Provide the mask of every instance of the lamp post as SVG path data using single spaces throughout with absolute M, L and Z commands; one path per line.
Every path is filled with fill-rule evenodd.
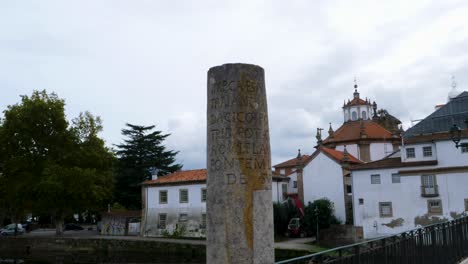
M 453 125 L 450 129 L 450 133 L 452 141 L 455 143 L 455 147 L 458 148 L 462 145 L 464 146 L 466 144 L 459 144 L 459 143 L 461 139 L 461 134 L 462 130 L 461 129 L 457 124 L 453 124 Z M 468 126 L 468 119 L 465 119 L 465 122 L 467 128 Z
M 319 210 L 318 209 L 318 205 L 317 205 L 314 210 L 316 215 L 316 242 L 318 242 L 319 238 L 319 227 L 318 214 Z

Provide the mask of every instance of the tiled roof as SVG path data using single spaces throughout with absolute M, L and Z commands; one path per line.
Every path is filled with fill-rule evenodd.
M 387 158 L 380 160 L 361 164 L 355 165 L 351 167 L 351 170 L 364 170 L 373 169 L 388 168 L 403 167 L 407 167 L 426 166 L 437 165 L 437 160 L 424 161 L 406 162 L 401 162 L 401 158 L 397 157 L 399 158 Z
M 333 137 L 328 137 L 324 140 L 324 144 L 335 142 L 340 142 L 353 141 L 363 139 L 361 136 L 361 124 L 364 128 L 364 131 L 366 135 L 365 139 L 385 139 L 389 140 L 393 137 L 392 133 L 377 123 L 371 120 L 361 120 L 359 121 L 350 121 L 346 122 L 339 128 L 333 133 Z
M 283 174 L 280 174 L 282 173 L 276 171 L 272 171 L 272 178 L 280 181 L 288 181 L 289 179 L 290 178 Z
M 340 163 L 344 161 L 344 152 L 322 146 L 321 148 L 320 146 L 320 150 L 326 154 L 330 157 L 334 159 L 338 162 L 340 162 Z M 363 162 L 348 153 L 348 162 L 352 163 L 356 163 L 358 164 L 363 163 Z
M 412 127 L 407 130 L 404 134 L 404 138 L 407 139 L 415 136 L 431 134 L 435 133 L 448 132 L 453 125 L 453 124 L 457 124 L 461 129 L 467 129 L 466 124 L 463 123 L 468 117 L 468 92 L 464 91 L 456 97 L 449 101 L 448 103 L 434 111 L 434 112 Z
M 160 185 L 180 183 L 186 183 L 205 182 L 207 178 L 207 170 L 205 169 L 195 169 L 197 170 L 193 170 L 177 171 L 175 172 L 165 176 L 161 176 L 154 180 L 149 180 L 142 183 L 144 185 Z
M 298 164 L 302 165 L 307 162 L 308 158 L 309 160 L 310 155 L 302 155 L 300 159 L 298 158 L 297 157 L 286 161 L 273 166 L 275 168 L 279 168 L 294 167 L 298 165 Z
M 354 99 L 347 103 L 346 102 L 346 106 L 364 105 L 369 105 L 370 103 L 371 102 L 366 102 L 366 101 L 360 98 L 352 98 Z
M 450 132 L 444 132 L 440 133 L 437 133 L 421 135 L 416 135 L 411 137 L 407 139 L 405 139 L 405 144 L 409 144 L 418 143 L 428 142 L 446 140 L 452 140 Z M 468 129 L 463 129 L 461 132 L 461 138 L 468 138 Z
M 192 170 L 178 171 L 168 175 L 161 176 L 154 180 L 148 180 L 143 182 L 142 185 L 169 185 L 173 184 L 175 185 L 180 184 L 201 183 L 205 183 L 207 178 L 207 169 L 195 169 L 197 170 Z M 278 180 L 284 181 L 290 179 L 286 176 L 278 173 L 272 172 L 272 178 Z

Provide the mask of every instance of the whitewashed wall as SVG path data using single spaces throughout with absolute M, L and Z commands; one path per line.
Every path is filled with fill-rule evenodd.
M 283 184 L 288 185 L 290 184 L 288 182 L 284 182 L 272 181 L 272 201 L 275 202 L 282 202 L 283 200 L 282 186 Z
M 371 143 L 370 146 L 370 160 L 373 161 L 379 160 L 389 155 L 393 152 L 393 145 L 390 143 Z
M 353 156 L 359 159 L 359 152 L 358 145 L 356 144 L 348 144 L 350 145 L 346 145 L 347 152 Z M 336 146 L 336 150 L 344 152 L 344 145 L 338 145 L 340 146 Z
M 455 148 L 452 141 L 436 142 L 437 155 L 433 149 L 434 154 L 439 158 L 437 166 L 411 167 L 352 171 L 353 189 L 354 219 L 355 226 L 362 226 L 364 231 L 364 237 L 369 238 L 398 233 L 418 227 L 422 222 L 416 219 L 427 218 L 431 221 L 436 218 L 448 220 L 464 212 L 464 199 L 468 199 L 468 173 L 462 173 L 440 174 L 436 175 L 439 197 L 421 197 L 421 175 L 401 176 L 401 183 L 392 183 L 391 175 L 399 170 L 416 170 L 441 167 L 456 166 L 468 166 L 468 154 L 463 154 Z M 442 215 L 428 215 L 428 209 L 427 200 L 440 199 L 442 203 Z M 393 217 L 380 217 L 379 208 L 379 202 L 392 202 Z M 371 184 L 371 174 L 380 174 L 382 184 Z M 414 145 L 416 152 L 416 159 L 419 151 L 422 157 L 422 148 L 425 144 Z M 359 204 L 359 199 L 364 199 L 364 204 Z M 394 224 L 401 221 L 401 224 L 392 225 L 392 220 Z M 403 152 L 401 156 L 407 156 Z
M 179 214 L 184 213 L 188 213 L 187 232 L 186 236 L 204 236 L 204 230 L 200 228 L 202 213 L 206 213 L 206 202 L 201 202 L 201 192 L 202 188 L 206 188 L 206 184 L 189 184 L 191 185 L 168 186 L 151 186 L 147 188 L 147 203 L 146 201 L 147 208 L 146 215 L 142 216 L 146 218 L 146 226 L 143 228 L 144 236 L 162 236 L 164 229 L 158 229 L 158 215 L 161 213 L 167 213 L 166 230 L 171 233 L 176 229 L 179 218 Z M 189 197 L 188 203 L 179 203 L 179 189 L 188 189 Z M 167 204 L 159 204 L 159 190 L 168 190 L 168 200 Z
M 402 154 L 401 152 L 402 161 L 405 162 L 425 161 L 428 160 L 437 160 L 437 153 L 441 153 L 444 151 L 442 150 L 437 150 L 438 146 L 444 145 L 446 144 L 436 143 L 424 143 L 420 144 L 414 144 L 406 145 L 402 146 Z M 428 146 L 432 147 L 432 156 L 430 157 L 424 157 L 423 154 L 423 147 L 430 147 Z M 414 148 L 415 152 L 415 157 L 413 158 L 407 158 L 406 151 L 409 148 Z M 453 155 L 453 150 L 449 149 L 452 153 Z M 452 141 L 452 143 L 453 147 L 454 145 Z
M 295 173 L 297 172 L 293 173 L 289 175 L 288 176 L 289 180 L 288 189 L 288 193 L 297 193 L 298 191 L 297 184 L 295 189 L 294 184 L 294 182 L 297 182 L 297 173 Z
M 206 184 L 184 184 L 186 185 L 164 186 L 148 186 L 143 189 L 147 198 L 145 212 L 143 216 L 145 225 L 142 229 L 142 236 L 162 236 L 164 232 L 173 233 L 179 223 L 179 214 L 184 213 L 188 214 L 188 221 L 184 225 L 188 226 L 185 236 L 192 237 L 201 237 L 205 236 L 205 229 L 201 227 L 202 219 L 202 214 L 206 213 L 206 202 L 201 202 L 201 193 L 203 188 L 206 188 Z M 292 181 L 284 182 L 272 181 L 272 201 L 282 202 L 282 184 L 292 184 Z M 188 203 L 179 203 L 179 189 L 187 189 L 189 194 L 189 199 Z M 158 216 L 162 213 L 167 214 L 166 229 L 158 229 Z M 159 204 L 159 190 L 168 190 L 168 200 L 166 204 Z
M 343 223 L 345 222 L 345 209 L 344 198 L 343 175 L 341 166 L 323 153 L 319 153 L 312 161 L 307 164 L 303 170 L 304 192 L 304 201 L 305 205 L 318 199 L 327 198 L 334 204 L 336 217 Z

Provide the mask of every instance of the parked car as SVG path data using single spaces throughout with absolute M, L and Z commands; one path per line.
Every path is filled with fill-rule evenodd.
M 288 226 L 286 236 L 289 237 L 300 237 L 302 238 L 308 236 L 308 235 L 305 229 L 304 230 L 304 225 L 301 219 L 299 218 L 292 218 L 289 223 Z
M 66 223 L 68 224 L 65 224 L 64 229 L 66 231 L 73 230 L 77 231 L 75 230 L 83 230 L 84 228 L 77 224 L 70 223 Z
M 17 232 L 16 234 L 23 234 L 25 231 L 21 224 L 16 224 L 12 223 L 14 224 L 10 224 L 1 229 L 0 230 L 0 234 L 4 236 L 6 236 L 15 235 L 15 224 L 17 227 Z

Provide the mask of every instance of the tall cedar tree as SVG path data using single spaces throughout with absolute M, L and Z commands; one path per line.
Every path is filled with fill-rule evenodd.
M 55 219 L 57 235 L 62 235 L 64 218 L 74 213 L 98 209 L 108 202 L 112 193 L 113 179 L 112 169 L 114 161 L 114 156 L 104 145 L 104 141 L 96 135 L 101 130 L 100 119 L 86 112 L 73 121 L 73 125 L 69 126 L 64 113 L 64 101 L 55 94 L 49 94 L 45 91 L 34 91 L 31 97 L 23 96 L 20 103 L 10 106 L 4 111 L 5 117 L 0 124 L 0 159 L 3 164 L 3 174 L 0 178 L 0 198 L 13 221 L 19 221 L 25 212 L 34 212 L 51 215 Z
M 122 135 L 126 137 L 123 144 L 116 145 L 119 164 L 116 182 L 115 197 L 115 201 L 129 209 L 141 209 L 141 188 L 140 184 L 151 177 L 150 169 L 158 169 L 158 177 L 181 169 L 182 165 L 175 163 L 175 157 L 179 151 L 166 150 L 163 141 L 171 134 L 164 134 L 160 131 L 152 131 L 156 126 L 140 126 L 126 123 L 127 128 L 122 129 Z

